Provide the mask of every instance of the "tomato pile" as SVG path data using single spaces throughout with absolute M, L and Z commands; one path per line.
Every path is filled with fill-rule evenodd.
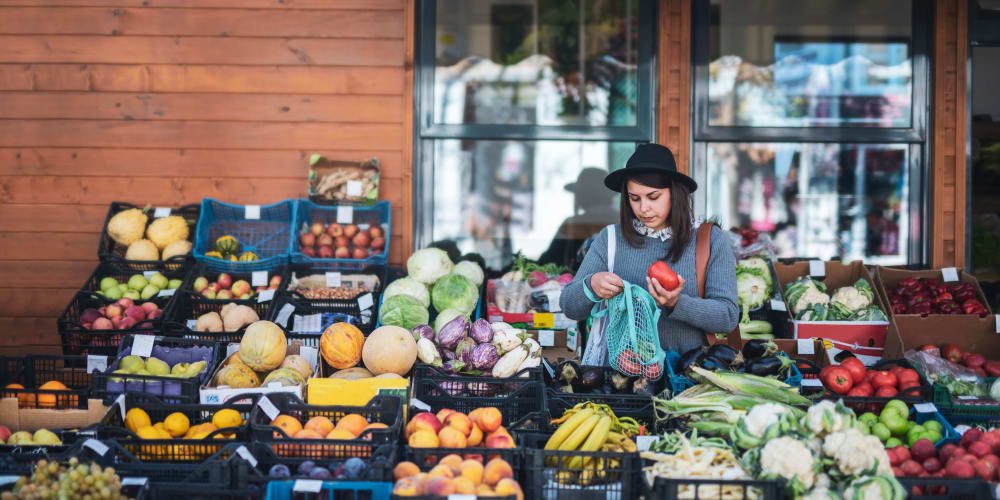
M 911 388 L 920 386 L 919 374 L 913 369 L 900 366 L 895 366 L 888 370 L 869 370 L 859 359 L 851 357 L 845 360 L 839 365 L 831 365 L 824 368 L 820 371 L 820 380 L 827 389 L 839 395 L 845 395 L 851 397 L 892 397 Z

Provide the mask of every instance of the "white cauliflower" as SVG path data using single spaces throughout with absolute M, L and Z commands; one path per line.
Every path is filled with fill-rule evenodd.
M 851 482 L 845 492 L 845 498 L 851 498 L 857 500 L 901 500 L 907 498 L 907 492 L 899 482 L 891 475 L 879 475 L 858 478 Z
M 837 432 L 853 426 L 853 412 L 839 403 L 835 403 L 829 400 L 824 400 L 808 408 L 805 418 L 804 416 L 801 423 L 807 430 L 820 437 L 824 436 L 829 433 Z
M 806 444 L 813 453 L 818 456 L 822 455 L 822 448 L 823 440 L 819 438 L 813 438 L 806 441 Z
M 813 286 L 811 286 L 805 291 L 794 305 L 792 305 L 793 313 L 797 314 L 801 311 L 807 309 L 816 303 L 823 304 L 828 304 L 830 301 L 830 297 L 823 292 Z
M 872 469 L 878 468 L 873 472 L 880 474 L 892 474 L 889 458 L 882 443 L 876 436 L 863 434 L 854 427 L 843 431 L 832 433 L 826 437 L 823 443 L 823 454 L 834 459 L 839 469 L 844 475 L 853 476 L 872 473 Z
M 755 436 L 762 436 L 770 425 L 777 423 L 781 415 L 789 413 L 788 407 L 773 403 L 765 403 L 754 406 L 747 414 L 744 418 L 747 431 Z
M 821 487 L 817 486 L 817 487 L 808 492 L 801 500 L 831 500 L 836 499 L 841 497 L 825 487 Z
M 815 488 L 829 489 L 832 485 L 832 481 L 828 475 L 824 473 L 819 473 L 817 477 L 815 484 Z
M 856 288 L 852 286 L 846 286 L 836 290 L 832 297 L 831 302 L 837 303 L 841 304 L 851 311 L 857 311 L 868 307 L 871 303 L 871 299 L 867 296 L 863 294 Z
M 811 489 L 816 480 L 815 461 L 813 454 L 804 443 L 791 437 L 782 437 L 768 441 L 764 446 L 760 455 L 761 473 L 765 476 L 779 476 L 793 482 L 797 482 L 797 489 L 801 491 Z

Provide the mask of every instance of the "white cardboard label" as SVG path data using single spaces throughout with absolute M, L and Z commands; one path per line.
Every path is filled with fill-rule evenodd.
M 240 345 L 239 343 L 231 343 L 227 345 L 227 351 L 226 355 L 227 359 L 231 356 L 239 351 Z
M 431 407 L 427 404 L 416 398 L 412 398 L 410 402 L 410 406 L 414 408 L 418 409 L 422 411 L 431 411 Z
M 118 406 L 119 408 L 122 420 L 124 422 L 126 418 L 125 397 L 124 392 L 117 397 L 112 406 Z
M 258 298 L 257 302 L 260 303 L 267 302 L 273 299 L 275 294 L 276 290 L 270 289 L 266 289 L 268 290 L 263 290 L 258 294 Z
M 312 333 L 321 331 L 322 327 L 322 317 L 320 313 L 308 315 L 295 315 L 295 318 L 293 332 L 302 333 Z
M 267 396 L 262 396 L 259 401 L 258 405 L 272 421 L 273 420 L 281 413 L 274 405 Z
M 567 348 L 571 351 L 576 351 L 578 344 L 578 336 L 575 328 L 571 328 L 567 330 Z
M 998 315 L 995 315 L 995 327 L 996 333 L 1000 334 L 1000 314 L 996 314 Z
M 130 354 L 142 357 L 150 357 L 152 349 L 155 342 L 155 337 L 151 335 L 135 335 L 133 338 L 133 342 Z
M 251 286 L 255 287 L 260 286 L 268 286 L 268 281 L 269 277 L 267 271 L 254 271 L 251 275 Z
M 799 355 L 810 355 L 815 353 L 814 347 L 814 343 L 813 339 L 799 339 L 797 342 L 797 350 Z
M 353 223 L 353 206 L 338 206 L 337 209 L 337 222 L 341 224 L 349 224 Z
M 373 297 L 370 293 L 366 293 L 358 298 L 358 303 L 360 310 L 364 311 L 371 308 L 374 304 Z
M 771 309 L 775 311 L 786 311 L 787 309 L 785 304 L 783 300 L 779 299 L 772 299 L 770 302 Z
M 241 445 L 236 450 L 237 454 L 245 460 L 250 463 L 251 466 L 256 467 L 258 462 L 257 461 L 246 447 Z
M 97 453 L 101 456 L 105 455 L 109 449 L 109 447 L 103 443 L 95 439 L 91 438 L 84 441 L 83 446 L 91 449 Z
M 803 379 L 801 383 L 802 387 L 822 387 L 822 382 L 818 379 Z
M 176 291 L 176 289 L 163 289 L 165 290 L 160 290 L 157 295 L 157 297 L 169 297 L 174 295 Z
M 256 220 L 260 219 L 260 212 L 261 208 L 260 205 L 245 205 L 245 218 L 249 220 Z
M 288 320 L 293 312 L 294 312 L 295 308 L 292 304 L 285 304 L 281 309 L 278 314 L 275 321 L 283 327 L 287 328 L 287 324 Z
M 347 182 L 346 187 L 346 195 L 350 197 L 358 197 L 362 196 L 362 185 L 361 181 L 353 180 Z
M 337 272 L 325 272 L 326 286 L 332 288 L 336 288 L 341 286 L 341 273 Z
M 643 435 L 640 436 L 636 436 L 635 441 L 637 447 L 639 451 L 648 451 L 651 445 L 659 441 L 659 436 Z
M 143 271 L 143 275 L 147 281 L 154 275 L 159 271 Z
M 553 378 L 555 377 L 555 373 L 553 368 L 549 363 L 547 359 L 543 357 L 542 359 L 542 363 L 545 368 L 549 374 L 549 376 Z
M 942 277 L 943 282 L 953 282 L 959 280 L 959 276 L 956 267 L 947 267 L 941 269 Z
M 957 399 L 962 400 L 975 400 L 980 399 L 976 396 L 966 395 L 957 396 Z
M 121 486 L 145 486 L 148 482 L 148 478 L 144 477 L 129 477 L 121 479 Z
M 299 479 L 294 481 L 293 490 L 294 492 L 311 493 L 318 493 L 322 490 L 323 480 Z
M 19 480 L 21 476 L 13 475 L 5 475 L 0 477 L 0 485 L 5 485 L 15 483 Z
M 314 347 L 304 346 L 300 346 L 299 351 L 299 355 L 306 359 L 314 370 L 317 366 L 319 355 L 318 350 Z
M 550 330 L 540 330 L 538 333 L 538 340 L 539 344 L 543 347 L 550 347 L 554 346 L 554 331 Z
M 936 406 L 932 403 L 918 403 L 913 406 L 917 412 L 922 413 L 933 413 L 937 411 Z
M 809 263 L 809 275 L 812 277 L 825 277 L 825 265 L 823 261 L 817 260 L 810 260 Z
M 190 319 L 186 321 L 186 327 L 190 330 L 195 330 L 197 326 L 197 320 L 195 319 Z
M 171 212 L 171 207 L 156 207 L 154 211 L 154 218 L 159 218 L 166 217 L 170 216 Z
M 95 370 L 103 373 L 107 368 L 107 356 L 101 355 L 87 355 L 87 373 L 93 373 Z
M 471 494 L 450 494 L 447 496 L 447 500 L 477 500 L 478 496 Z

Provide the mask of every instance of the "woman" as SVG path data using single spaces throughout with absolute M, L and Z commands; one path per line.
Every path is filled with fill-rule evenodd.
M 731 332 L 737 325 L 739 317 L 736 288 L 735 259 L 729 240 L 721 228 L 713 227 L 711 234 L 711 252 L 706 271 L 705 298 L 699 298 L 695 263 L 697 226 L 692 217 L 691 193 L 698 187 L 692 178 L 677 172 L 673 156 L 668 148 L 657 144 L 639 145 L 624 168 L 613 172 L 605 178 L 605 186 L 621 193 L 619 223 L 614 225 L 615 244 L 614 273 L 608 272 L 607 257 L 608 250 L 607 231 L 603 229 L 592 245 L 574 279 L 562 292 L 560 304 L 565 314 L 572 319 L 585 320 L 595 304 L 587 296 L 584 286 L 601 299 L 608 299 L 622 292 L 625 282 L 643 286 L 662 310 L 657 328 L 662 349 L 682 352 L 707 344 L 705 333 Z M 647 277 L 647 270 L 653 263 L 664 259 L 678 275 L 679 285 L 672 291 L 665 290 L 658 282 Z

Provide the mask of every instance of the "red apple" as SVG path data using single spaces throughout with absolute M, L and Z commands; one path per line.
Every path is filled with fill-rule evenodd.
M 320 236 L 323 232 L 323 225 L 318 222 L 311 224 L 309 232 L 315 236 L 316 237 Z
M 300 245 L 303 247 L 312 247 L 316 245 L 317 237 L 310 232 L 300 235 Z
M 377 238 L 384 237 L 384 232 L 383 228 L 379 225 L 374 225 L 369 228 L 368 232 L 373 240 Z
M 935 456 L 935 448 L 933 442 L 925 438 L 916 441 L 911 448 L 910 453 L 916 461 L 921 462 L 927 459 Z
M 113 319 L 122 315 L 123 310 L 121 306 L 116 303 L 107 306 L 106 312 L 106 317 Z
M 352 238 L 352 242 L 355 247 L 366 248 L 369 246 L 372 240 L 368 233 L 364 232 L 359 232 Z
M 344 234 L 343 227 L 340 223 L 333 223 L 328 226 L 326 231 L 331 237 L 335 238 Z
M 899 458 L 899 462 L 900 464 L 912 458 L 911 455 L 910 450 L 903 445 L 899 445 L 891 449 L 895 452 Z
M 922 465 L 925 470 L 929 473 L 933 474 L 942 468 L 942 463 L 936 458 L 932 457 L 923 461 Z
M 992 448 L 986 443 L 981 441 L 977 441 L 972 443 L 968 446 L 968 450 L 969 454 L 976 456 L 978 458 L 982 458 L 992 453 Z
M 317 246 L 333 246 L 333 238 L 327 234 L 322 234 L 317 240 Z
M 350 239 L 346 236 L 337 236 L 333 241 L 333 246 L 337 248 L 344 248 L 348 247 L 350 243 Z
M 969 445 L 979 440 L 982 434 L 982 432 L 975 428 L 971 428 L 962 435 L 959 445 L 964 448 L 969 449 Z
M 354 248 L 353 252 L 352 253 L 352 258 L 357 259 L 364 259 L 368 257 L 368 252 L 366 249 L 360 248 Z
M 230 300 L 234 298 L 232 291 L 228 289 L 224 289 L 219 291 L 216 295 L 216 299 L 221 300 Z
M 341 247 L 337 248 L 334 254 L 335 259 L 336 258 L 350 258 L 351 253 L 349 249 L 345 247 Z
M 924 470 L 920 463 L 913 460 L 907 460 L 901 464 L 900 468 L 903 472 L 906 477 L 912 477 L 919 476 Z
M 332 247 L 328 246 L 321 246 L 316 253 L 317 258 L 330 258 L 334 257 L 334 251 Z
M 0 443 L 5 443 L 12 433 L 10 429 L 6 426 L 0 425 Z
M 308 257 L 313 258 L 316 256 L 316 249 L 313 247 L 304 247 L 301 249 L 301 253 L 302 253 Z
M 980 478 L 986 481 L 993 481 L 996 477 L 996 471 L 989 462 L 981 459 L 973 464 L 974 471 Z
M 989 454 L 991 455 L 986 455 L 983 459 L 989 462 L 993 465 L 995 469 L 1000 469 L 1000 458 L 993 454 Z
M 349 224 L 344 227 L 344 236 L 349 238 L 353 238 L 359 231 L 359 227 L 354 224 Z
M 225 273 L 221 273 L 218 277 L 216 281 L 221 289 L 228 289 L 232 286 L 233 280 L 229 274 Z
M 382 250 L 385 245 L 385 239 L 380 236 L 373 238 L 370 245 L 373 250 Z

